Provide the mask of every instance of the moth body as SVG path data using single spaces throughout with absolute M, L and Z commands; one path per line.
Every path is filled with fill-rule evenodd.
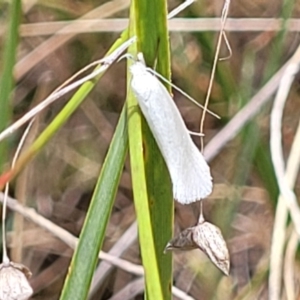
M 153 75 L 147 69 L 145 65 L 141 62 L 137 61 L 130 68 L 132 75 L 131 86 L 144 116 L 151 130 L 165 161 L 170 174 L 173 187 L 173 195 L 174 199 L 183 204 L 188 204 L 204 198 L 210 194 L 212 190 L 212 180 L 209 167 L 201 153 L 193 142 L 178 109 L 169 93 L 162 83 Z

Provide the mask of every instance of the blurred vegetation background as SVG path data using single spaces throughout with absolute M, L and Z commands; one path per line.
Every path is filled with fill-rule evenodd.
M 238 134 L 211 157 L 207 152 L 214 180 L 214 192 L 204 203 L 204 214 L 207 220 L 221 228 L 230 252 L 231 266 L 230 277 L 224 277 L 200 250 L 174 253 L 174 285 L 196 299 L 268 299 L 268 274 L 273 225 L 278 195 L 278 189 L 271 160 L 269 145 L 270 130 L 269 123 L 273 95 L 267 103 L 259 108 L 259 113 L 240 128 Z M 126 97 L 126 61 L 113 65 L 64 126 L 12 183 L 10 195 L 25 205 L 36 209 L 38 213 L 75 235 L 79 235 L 95 186 Z M 98 1 L 51 0 L 45 1 L 23 0 L 22 13 L 14 76 L 13 92 L 7 111 L 2 98 L 0 103 L 1 129 L 18 119 L 77 71 L 96 59 L 102 58 L 128 24 L 130 0 Z M 209 143 L 287 61 L 299 46 L 299 27 L 292 31 L 288 26 L 280 26 L 275 30 L 268 30 L 264 21 L 270 18 L 275 22 L 281 19 L 283 24 L 300 16 L 300 0 L 246 1 L 235 0 L 230 5 L 229 18 L 240 19 L 239 25 L 232 24 L 226 32 L 232 51 L 230 59 L 219 62 L 210 101 L 209 108 L 221 116 L 219 120 L 207 114 L 205 125 L 205 145 Z M 169 24 L 172 82 L 200 102 L 205 101 L 220 24 L 220 16 L 223 4 L 219 1 L 202 1 L 198 0 Z M 73 251 L 64 243 L 37 225 L 10 211 L 8 217 L 8 239 L 10 256 L 13 261 L 21 262 L 31 269 L 33 275 L 30 281 L 35 293 L 32 299 L 59 299 Z M 104 240 L 102 250 L 116 249 L 112 253 L 137 264 L 141 263 L 136 227 L 129 159 L 127 158 Z M 95 278 L 98 284 L 93 284 L 90 299 L 142 299 L 143 283 L 137 281 L 137 276 L 116 267 L 104 271 L 98 267 Z M 283 122 L 283 139 L 284 155 L 288 158 L 299 120 L 299 74 L 297 74 L 286 104 Z M 62 108 L 70 96 L 68 95 L 57 101 L 38 116 L 24 146 L 25 150 Z M 177 233 L 197 222 L 199 211 L 198 204 L 185 206 L 175 203 L 174 233 Z M 189 129 L 198 132 L 201 111 L 177 92 L 173 91 L 175 100 Z M 0 160 L 0 171 L 8 169 L 23 131 L 20 130 L 1 143 L 4 148 Z M 287 289 L 293 287 L 295 299 L 300 297 L 300 276 L 298 255 L 293 261 L 294 273 L 291 285 L 284 285 L 280 299 L 289 299 Z M 8 31 L 8 1 L 0 1 L 0 50 L 2 54 Z M 71 27 L 74 21 L 91 12 L 83 23 Z M 169 11 L 182 2 L 169 0 Z M 286 243 L 292 233 L 291 225 L 287 224 Z M 124 288 L 135 282 L 135 288 L 126 294 Z M 228 57 L 228 49 L 223 44 L 221 57 Z M 299 178 L 295 185 L 295 191 L 299 193 Z M 196 144 L 200 147 L 199 138 L 193 138 Z M 0 66 L 3 75 L 3 55 Z

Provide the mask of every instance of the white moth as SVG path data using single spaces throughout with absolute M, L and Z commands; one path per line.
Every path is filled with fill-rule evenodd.
M 151 130 L 165 161 L 170 174 L 173 187 L 173 198 L 182 204 L 188 204 L 204 198 L 210 194 L 212 190 L 212 180 L 209 167 L 204 158 L 193 142 L 178 109 L 168 91 L 158 79 L 150 73 L 144 62 L 140 59 L 141 61 L 134 62 L 130 69 L 132 76 L 131 86 L 144 116 Z

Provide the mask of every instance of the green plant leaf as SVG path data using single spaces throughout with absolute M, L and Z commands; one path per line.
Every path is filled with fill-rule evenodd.
M 21 8 L 21 0 L 14 0 L 10 2 L 10 11 L 8 16 L 9 24 L 6 36 L 5 43 L 5 47 L 2 59 L 3 59 L 3 71 L 1 75 L 0 84 L 0 132 L 7 126 L 10 119 L 11 113 L 11 109 L 10 105 L 11 101 L 11 94 L 13 86 L 13 68 L 15 64 L 17 48 L 19 27 Z M 7 158 L 7 141 L 3 141 L 5 142 L 0 143 L 0 173 Z
M 105 234 L 106 228 L 114 201 L 120 177 L 122 173 L 126 152 L 127 154 L 128 142 L 126 116 L 126 108 L 124 107 L 116 130 L 98 180 L 81 233 L 78 245 L 74 254 L 69 268 L 69 272 L 64 285 L 60 300 L 75 299 L 86 299 L 98 258 L 98 254 L 102 245 Z
M 14 167 L 5 173 L 0 176 L 0 190 L 4 187 L 5 183 L 13 179 L 24 167 L 48 142 L 53 136 L 67 121 L 85 99 L 92 90 L 99 79 L 103 76 L 105 72 L 101 72 L 97 77 L 92 80 L 85 82 L 74 95 L 65 106 L 62 110 L 46 128 L 39 136 L 29 148 L 26 152 L 23 153 L 17 161 Z M 128 39 L 128 32 L 124 31 L 121 38 L 117 40 L 111 48 L 108 53 L 109 54 L 115 50 Z
M 129 91 L 127 100 L 128 106 L 128 122 L 131 168 L 134 198 L 139 230 L 139 236 L 143 265 L 145 269 L 145 279 L 147 299 L 171 299 L 172 273 L 172 254 L 163 255 L 164 248 L 172 236 L 173 218 L 173 212 L 174 206 L 173 202 L 171 184 L 168 171 L 152 134 L 138 107 L 136 100 L 130 90 L 130 73 L 127 87 Z M 131 35 L 137 35 L 138 43 L 136 48 L 132 47 L 131 52 L 135 56 L 138 52 L 142 52 L 148 66 L 153 66 L 156 60 L 157 72 L 170 79 L 170 60 L 166 14 L 166 2 L 158 1 L 135 1 L 131 8 L 130 21 Z

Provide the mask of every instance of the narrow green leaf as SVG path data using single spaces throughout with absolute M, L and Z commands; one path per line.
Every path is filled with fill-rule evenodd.
M 127 100 L 128 106 L 128 123 L 131 167 L 134 197 L 139 230 L 139 235 L 143 265 L 145 269 L 145 280 L 148 299 L 171 299 L 172 273 L 172 254 L 163 255 L 163 249 L 172 236 L 173 218 L 173 201 L 171 184 L 168 171 L 156 143 L 148 126 L 141 114 L 134 96 L 129 91 Z M 142 52 L 148 66 L 157 66 L 156 70 L 166 78 L 170 79 L 170 60 L 166 14 L 166 2 L 159 0 L 154 1 L 135 1 L 132 7 L 130 20 L 131 34 L 137 35 L 138 42 L 137 49 L 132 49 L 132 53 Z M 130 91 L 130 78 L 129 78 L 128 88 Z
M 44 147 L 53 136 L 65 123 L 69 118 L 86 98 L 87 96 L 92 90 L 99 79 L 103 76 L 105 72 L 103 72 L 94 79 L 84 83 L 65 106 L 59 114 L 55 118 L 39 136 L 29 148 L 25 153 L 23 153 L 17 161 L 13 169 L 12 169 L 0 176 L 0 191 L 6 182 L 14 178 L 23 167 Z M 111 48 L 108 53 L 109 54 L 115 50 L 128 39 L 128 33 L 126 29 L 123 33 L 120 39 L 119 38 Z
M 149 299 L 163 299 L 162 289 L 160 279 L 158 265 L 155 248 L 150 210 L 150 204 L 147 195 L 147 190 L 143 152 L 143 145 L 141 128 L 142 124 L 141 116 L 132 94 L 130 94 L 127 99 L 128 107 L 128 116 L 130 119 L 128 126 L 130 151 L 131 167 L 133 190 L 139 233 L 139 238 L 144 269 L 145 269 L 145 277 L 147 289 L 149 295 Z
M 18 32 L 20 19 L 21 9 L 21 0 L 14 0 L 10 2 L 10 12 L 8 17 L 9 23 L 8 29 L 6 34 L 5 43 L 5 47 L 2 59 L 3 61 L 3 71 L 1 75 L 0 86 L 0 132 L 7 126 L 10 119 L 11 113 L 11 109 L 10 104 L 11 94 L 13 86 L 13 68 L 15 64 L 17 47 L 18 41 Z M 7 141 L 0 143 L 0 173 L 7 158 Z
M 98 180 L 81 233 L 78 245 L 74 254 L 65 283 L 60 300 L 81 300 L 86 299 L 98 258 L 98 254 L 102 245 L 105 234 L 106 228 L 114 201 L 117 189 L 122 172 L 128 145 L 128 140 L 126 118 L 126 108 L 124 107 L 116 130 Z

